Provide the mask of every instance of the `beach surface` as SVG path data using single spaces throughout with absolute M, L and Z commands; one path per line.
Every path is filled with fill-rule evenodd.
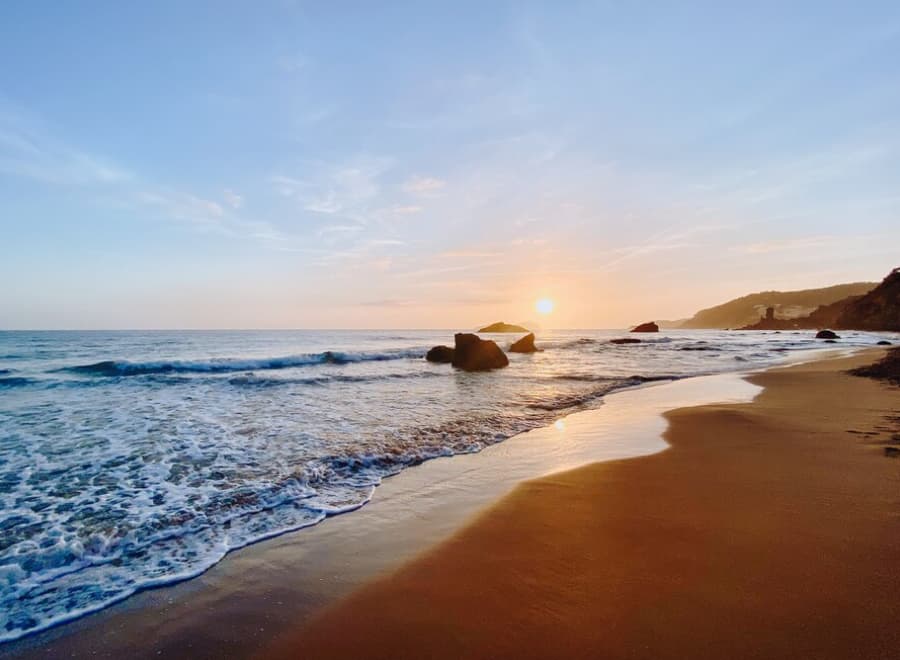
M 900 460 L 888 456 L 885 447 L 900 440 L 900 388 L 844 373 L 847 369 L 873 362 L 882 352 L 865 353 L 771 370 L 748 378 L 764 388 L 752 403 L 730 403 L 679 409 L 668 413 L 667 451 L 643 457 L 594 464 L 523 483 L 456 534 L 433 549 L 332 605 L 261 652 L 264 657 L 345 658 L 566 657 L 889 658 L 900 648 Z

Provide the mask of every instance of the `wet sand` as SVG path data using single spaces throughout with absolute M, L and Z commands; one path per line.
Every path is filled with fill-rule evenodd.
M 900 460 L 886 456 L 885 444 L 900 444 L 900 388 L 843 373 L 848 368 L 872 362 L 881 354 L 871 351 L 854 357 L 819 361 L 753 375 L 750 381 L 765 388 L 752 403 L 729 403 L 669 411 L 668 450 L 649 456 L 595 464 L 523 483 L 460 532 L 392 574 L 372 582 L 280 638 L 261 657 L 346 658 L 555 657 L 653 658 L 723 657 L 736 658 L 897 658 L 900 642 Z

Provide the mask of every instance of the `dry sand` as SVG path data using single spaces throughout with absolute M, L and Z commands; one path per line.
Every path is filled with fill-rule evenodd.
M 867 354 L 774 370 L 750 378 L 766 388 L 753 403 L 706 406 L 669 412 L 668 450 L 653 456 L 596 464 L 522 484 L 455 536 L 387 577 L 362 588 L 264 651 L 264 657 L 329 658 L 584 657 L 623 658 L 898 658 L 900 647 L 900 459 L 886 457 L 884 446 L 900 429 L 900 388 L 843 373 L 846 369 L 873 361 L 879 354 Z

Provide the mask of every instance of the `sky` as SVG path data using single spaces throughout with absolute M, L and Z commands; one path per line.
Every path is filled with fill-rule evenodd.
M 497 320 L 530 321 L 538 298 L 556 302 L 544 327 L 620 327 L 651 319 L 677 319 L 744 293 L 880 279 L 900 263 L 900 4 L 893 2 L 644 2 L 109 2 L 52 3 L 8 0 L 0 8 L 0 328 L 465 328 Z

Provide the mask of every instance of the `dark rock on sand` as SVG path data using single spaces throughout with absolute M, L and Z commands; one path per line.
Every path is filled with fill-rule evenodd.
M 482 328 L 477 332 L 482 333 L 526 333 L 530 331 L 528 329 L 518 325 L 510 324 L 501 321 L 489 325 Z
M 513 343 L 510 347 L 510 352 L 521 353 L 531 353 L 539 351 L 536 347 L 534 342 L 536 336 L 532 333 L 530 333 Z
M 647 322 L 639 325 L 633 328 L 630 332 L 659 332 L 659 326 L 654 322 Z
M 854 369 L 849 372 L 854 375 L 888 381 L 896 385 L 900 385 L 900 348 L 892 348 L 883 358 L 874 364 Z
M 886 457 L 896 458 L 900 457 L 900 447 L 889 446 L 884 448 L 884 452 Z
M 439 363 L 451 363 L 454 356 L 454 349 L 450 347 L 441 345 L 442 346 L 436 346 L 429 350 L 425 356 L 427 361 Z
M 814 336 L 818 339 L 830 339 L 832 340 L 840 338 L 837 334 L 830 330 L 821 330 Z
M 491 340 L 484 340 L 471 333 L 456 333 L 455 338 L 455 348 L 452 362 L 452 366 L 468 371 L 477 371 L 488 370 L 507 366 L 509 362 L 507 357 L 495 342 Z
M 625 337 L 627 338 L 618 338 L 610 340 L 610 343 L 615 344 L 634 344 L 641 343 L 641 340 L 636 338 L 631 338 Z

